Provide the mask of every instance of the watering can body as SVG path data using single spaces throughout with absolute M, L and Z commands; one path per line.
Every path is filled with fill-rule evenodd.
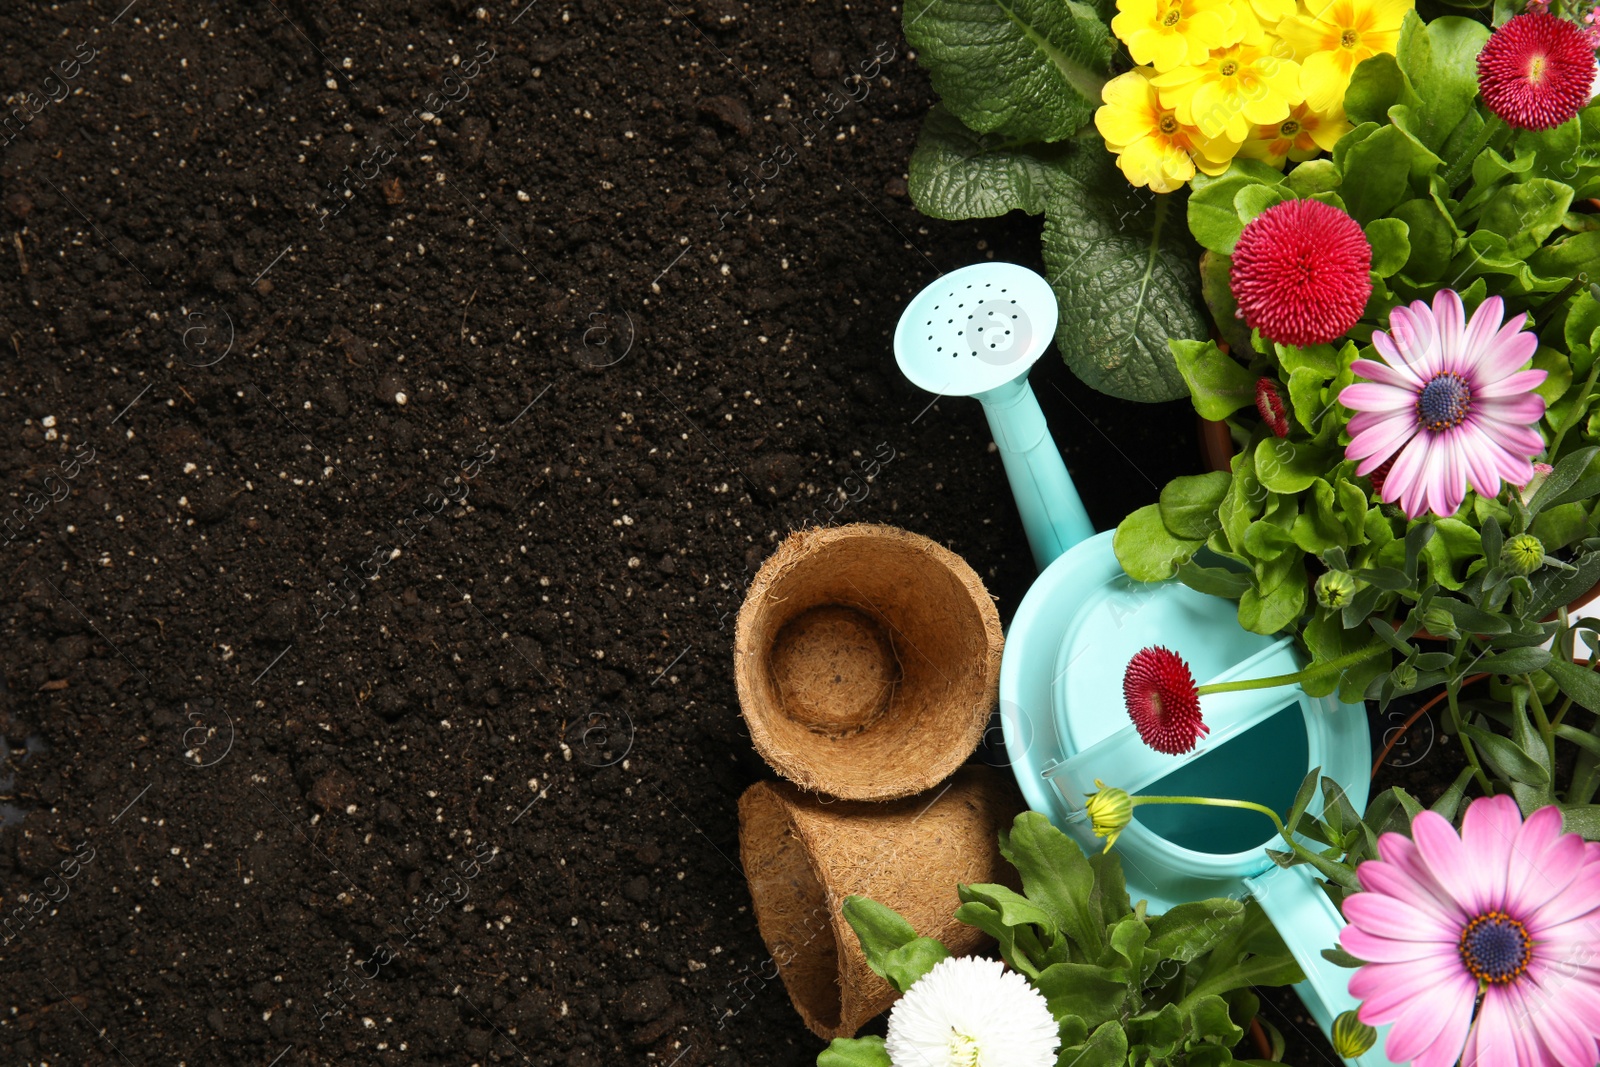
M 1095 777 L 1135 794 L 1209 796 L 1253 800 L 1279 812 L 1287 809 L 1306 774 L 1316 767 L 1339 784 L 1358 811 L 1367 805 L 1370 738 L 1364 708 L 1306 695 L 1298 686 L 1209 696 L 1202 707 L 1213 733 L 1187 757 L 1168 756 L 1144 747 L 1124 710 L 1121 677 L 1135 651 L 1161 644 L 1187 658 L 1201 682 L 1294 673 L 1300 666 L 1290 640 L 1248 633 L 1238 623 L 1234 604 L 1172 582 L 1140 583 L 1128 578 L 1114 557 L 1111 531 L 1095 534 L 1025 376 L 1052 338 L 1058 317 L 1053 291 L 1031 270 L 987 262 L 944 275 L 916 298 L 903 315 L 895 337 L 896 360 L 912 382 L 936 394 L 970 396 L 983 404 L 1040 573 L 1013 618 L 1001 664 L 1000 717 L 1008 759 L 1029 806 L 1078 839 L 1086 851 L 1101 847 L 1081 809 Z M 1266 851 L 1275 844 L 1259 813 L 1163 804 L 1143 807 L 1117 841 L 1130 894 L 1158 912 L 1182 901 L 1255 896 L 1308 976 L 1296 989 L 1326 1034 L 1337 1015 L 1358 1005 L 1346 990 L 1350 972 L 1325 961 L 1320 952 L 1336 943 L 1343 919 L 1305 867 L 1277 868 Z M 1390 1067 L 1378 1042 L 1356 1067 Z

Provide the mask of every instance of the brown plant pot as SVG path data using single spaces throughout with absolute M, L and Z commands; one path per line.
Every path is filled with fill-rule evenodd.
M 821 1038 L 852 1037 L 863 1024 L 889 1007 L 899 995 L 870 969 L 855 934 L 840 910 L 847 897 L 860 894 L 898 911 L 920 935 L 940 939 L 955 956 L 974 953 L 990 942 L 983 933 L 954 919 L 958 884 L 999 883 L 1020 889 L 1014 870 L 998 854 L 998 836 L 1023 808 L 1009 775 L 986 766 L 963 767 L 939 792 L 889 803 L 828 802 L 780 782 L 753 784 L 740 799 L 740 851 L 760 931 L 776 969 L 805 1024 Z
M 929 539 L 888 525 L 857 524 L 794 533 L 767 559 L 751 585 L 738 617 L 735 645 L 735 680 L 741 708 L 757 752 L 781 775 L 803 788 L 850 800 L 887 800 L 922 792 L 951 775 L 977 747 L 997 699 L 1002 633 L 994 602 L 965 560 Z

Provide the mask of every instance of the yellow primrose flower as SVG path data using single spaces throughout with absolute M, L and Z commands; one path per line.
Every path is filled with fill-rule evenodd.
M 1177 68 L 1152 79 L 1164 106 L 1173 109 L 1181 123 L 1196 127 L 1204 136 L 1242 143 L 1251 135 L 1255 126 L 1281 122 L 1288 117 L 1291 107 L 1305 99 L 1300 89 L 1300 67 L 1294 60 L 1270 54 L 1255 46 L 1241 44 L 1214 51 L 1204 64 Z
M 1301 64 L 1301 80 L 1304 97 L 1314 110 L 1326 112 L 1341 106 L 1355 67 L 1377 53 L 1395 53 L 1403 17 L 1414 8 L 1414 0 L 1308 0 L 1305 12 L 1285 18 L 1277 27 L 1278 34 L 1291 45 Z
M 1295 13 L 1296 9 L 1295 0 L 1234 0 L 1236 6 L 1251 9 L 1255 17 L 1264 29 L 1271 30 L 1284 18 Z
M 1292 107 L 1288 117 L 1279 123 L 1258 126 L 1251 138 L 1245 141 L 1238 151 L 1241 156 L 1260 160 L 1276 167 L 1282 167 L 1286 159 L 1298 162 L 1311 158 L 1321 151 L 1331 151 L 1335 143 L 1352 128 L 1341 108 L 1326 113 L 1314 111 L 1306 102 Z
M 1172 110 L 1163 108 L 1151 80 L 1154 72 L 1142 66 L 1112 79 L 1102 89 L 1103 106 L 1096 111 L 1095 123 L 1110 150 L 1118 155 L 1117 164 L 1132 185 L 1163 193 L 1177 190 L 1192 178 L 1197 168 L 1212 176 L 1224 172 L 1239 145 L 1225 139 L 1204 137 L 1198 130 L 1181 124 Z
M 1152 64 L 1157 71 L 1166 71 L 1183 64 L 1204 62 L 1211 50 L 1240 40 L 1245 31 L 1243 26 L 1236 27 L 1234 6 L 1240 0 L 1117 0 L 1118 13 L 1111 21 L 1112 30 L 1128 47 L 1134 61 L 1140 64 Z

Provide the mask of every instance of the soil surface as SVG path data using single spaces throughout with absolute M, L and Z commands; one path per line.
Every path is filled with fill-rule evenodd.
M 737 861 L 736 797 L 766 775 L 739 717 L 730 673 L 732 617 L 753 572 L 785 532 L 818 521 L 887 521 L 935 538 L 970 559 L 1010 615 L 1034 570 L 978 406 L 929 399 L 896 373 L 888 340 L 903 303 L 938 274 L 991 255 L 1037 265 L 1037 223 L 1022 218 L 956 225 L 922 219 L 905 196 L 905 164 L 933 94 L 900 35 L 898 8 L 869 3 L 393 2 L 101 0 L 7 7 L 0 17 L 0 91 L 10 94 L 1 157 L 0 493 L 5 497 L 0 782 L 0 1061 L 9 1064 L 811 1064 L 819 1048 L 770 974 Z M 1093 518 L 1103 529 L 1199 464 L 1188 405 L 1131 406 L 1089 392 L 1048 356 L 1034 381 Z M 1331 1062 L 1291 996 L 1266 1009 L 1289 1038 L 1288 1063 Z M 855 478 L 890 453 L 864 497 Z

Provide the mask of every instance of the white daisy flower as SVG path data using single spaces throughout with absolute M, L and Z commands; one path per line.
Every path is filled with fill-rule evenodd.
M 885 1047 L 894 1067 L 1054 1067 L 1059 1046 L 1059 1030 L 1043 996 L 1020 974 L 1006 969 L 1002 962 L 975 957 L 943 959 L 915 983 L 891 1010 Z

